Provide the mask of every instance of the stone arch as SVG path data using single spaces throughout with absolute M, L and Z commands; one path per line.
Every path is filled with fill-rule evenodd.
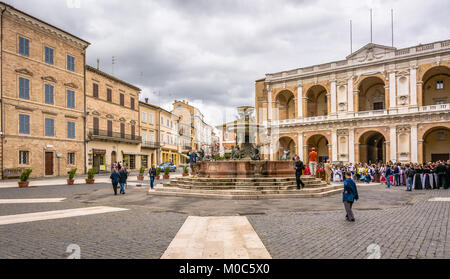
M 422 87 L 422 105 L 424 106 L 440 104 L 445 104 L 450 103 L 450 68 L 441 64 L 440 66 L 435 66 L 430 68 L 423 73 L 421 77 Z
M 276 112 L 278 112 L 278 120 L 294 119 L 296 114 L 295 109 L 295 94 L 291 90 L 285 89 L 277 93 L 275 97 L 275 103 L 274 107 Z
M 305 93 L 306 99 L 306 116 L 309 117 L 328 115 L 328 93 L 326 88 L 322 85 L 314 85 L 309 88 Z
M 387 157 L 387 153 L 386 142 L 387 139 L 385 135 L 379 131 L 373 130 L 368 130 L 361 134 L 358 139 L 359 147 L 359 162 L 365 162 L 363 163 L 369 162 L 373 163 L 380 162 L 386 162 Z
M 297 144 L 295 140 L 292 137 L 288 136 L 281 136 L 278 141 L 278 149 L 276 155 L 277 153 L 277 159 L 281 159 L 281 158 L 284 154 L 285 149 L 290 151 L 289 157 L 290 155 L 290 158 L 293 158 L 294 154 L 297 154 L 296 149 L 297 151 Z
M 369 76 L 362 79 L 358 84 L 358 102 L 354 105 L 358 105 L 358 111 L 366 111 L 383 109 L 387 108 L 385 87 L 386 83 L 384 79 L 377 76 Z
M 330 152 L 329 144 L 331 143 L 330 139 L 326 135 L 320 134 L 314 134 L 310 136 L 309 136 L 306 141 L 307 148 L 305 156 L 309 160 L 308 155 L 311 151 L 314 146 L 315 150 L 318 154 L 318 161 L 321 162 L 325 162 L 328 158 L 329 160 L 331 155 Z
M 441 125 L 429 128 L 429 129 L 423 132 L 421 139 L 423 140 L 422 149 L 422 154 L 423 162 L 435 161 L 440 160 L 450 160 L 450 129 L 449 124 L 445 125 Z

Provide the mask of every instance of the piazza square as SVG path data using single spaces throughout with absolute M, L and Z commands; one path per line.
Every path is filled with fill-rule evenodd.
M 191 264 L 187 260 L 257 260 L 259 273 L 269 273 L 270 261 L 313 259 L 450 259 L 450 38 L 446 37 L 448 18 L 440 12 L 428 23 L 433 32 L 413 29 L 424 23 L 421 17 L 406 23 L 404 15 L 414 18 L 421 5 L 415 1 L 403 10 L 394 5 L 366 3 L 346 8 L 337 3 L 325 3 L 343 11 L 341 16 L 330 16 L 330 23 L 314 21 L 312 16 L 323 16 L 323 3 L 309 4 L 280 2 L 279 17 L 273 17 L 274 3 L 263 3 L 256 11 L 254 0 L 240 6 L 224 2 L 215 3 L 137 1 L 126 8 L 123 18 L 117 19 L 119 5 L 105 1 L 43 1 L 42 6 L 30 5 L 31 1 L 0 1 L 0 64 L 1 92 L 0 165 L 0 259 L 117 259 L 186 260 L 186 264 L 173 269 L 180 275 L 195 274 L 214 278 L 221 272 L 241 273 L 243 266 L 225 266 L 223 270 Z M 432 13 L 434 0 L 422 7 L 424 13 Z M 61 14 L 56 17 L 44 12 L 52 8 Z M 262 12 L 267 19 L 259 21 Z

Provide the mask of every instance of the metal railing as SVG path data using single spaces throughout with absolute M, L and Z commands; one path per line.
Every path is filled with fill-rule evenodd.
M 90 129 L 88 134 L 89 138 L 94 139 L 100 139 L 118 141 L 130 142 L 137 143 L 141 142 L 141 136 L 138 136 L 133 134 L 129 134 L 117 132 L 109 131 L 111 130 Z
M 157 149 L 161 147 L 161 146 L 160 142 L 143 141 L 142 140 L 141 146 L 142 148 L 146 148 Z

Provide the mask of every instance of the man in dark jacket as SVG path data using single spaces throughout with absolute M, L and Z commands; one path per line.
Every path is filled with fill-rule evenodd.
M 120 178 L 120 194 L 125 194 L 125 189 L 124 187 L 127 182 L 128 173 L 125 167 L 122 167 L 120 171 L 119 170 Z
M 300 190 L 302 186 L 304 189 L 305 185 L 301 180 L 302 170 L 305 168 L 303 162 L 301 161 L 299 157 L 298 156 L 295 164 L 296 176 L 297 190 Z M 301 187 L 299 186 L 302 185 Z
M 154 182 L 156 175 L 156 170 L 155 165 L 151 165 L 153 166 L 149 169 L 150 185 L 150 188 L 153 189 L 154 187 Z
M 115 196 L 116 194 L 117 196 L 117 188 L 118 184 L 120 181 L 120 175 L 115 168 L 114 170 L 113 168 L 113 171 L 110 176 L 110 178 L 112 181 L 113 188 Z
M 407 168 L 405 172 L 406 176 L 406 187 L 407 187 L 406 191 L 411 191 L 412 189 L 413 177 L 414 179 L 415 172 L 410 166 L 408 163 L 406 166 Z
M 346 179 L 344 180 L 344 184 L 343 201 L 346 212 L 347 213 L 346 218 L 349 221 L 354 222 L 355 220 L 352 210 L 352 206 L 355 200 L 358 200 L 359 198 L 355 182 L 351 179 L 351 173 L 347 171 L 346 175 Z
M 443 162 L 439 162 L 439 164 L 436 168 L 436 172 L 438 177 L 437 186 L 439 190 L 441 187 L 445 187 L 446 183 L 446 175 L 447 169 Z
M 450 160 L 447 160 L 446 169 L 446 182 L 444 188 L 446 189 L 450 188 Z

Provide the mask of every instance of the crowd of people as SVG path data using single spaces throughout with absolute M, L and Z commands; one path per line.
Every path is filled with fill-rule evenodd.
M 344 174 L 348 172 L 352 174 L 351 178 L 357 182 L 362 183 L 368 183 L 373 182 L 385 184 L 387 188 L 394 186 L 407 186 L 407 190 L 436 189 L 443 188 L 448 189 L 450 186 L 450 160 L 445 161 L 430 162 L 422 164 L 407 163 L 407 164 L 398 163 L 372 164 L 363 163 L 355 164 L 338 164 L 331 165 L 331 181 L 336 182 L 342 182 L 346 179 Z M 317 168 L 317 171 L 325 171 L 325 167 L 320 163 Z M 304 175 L 312 174 L 307 166 Z

